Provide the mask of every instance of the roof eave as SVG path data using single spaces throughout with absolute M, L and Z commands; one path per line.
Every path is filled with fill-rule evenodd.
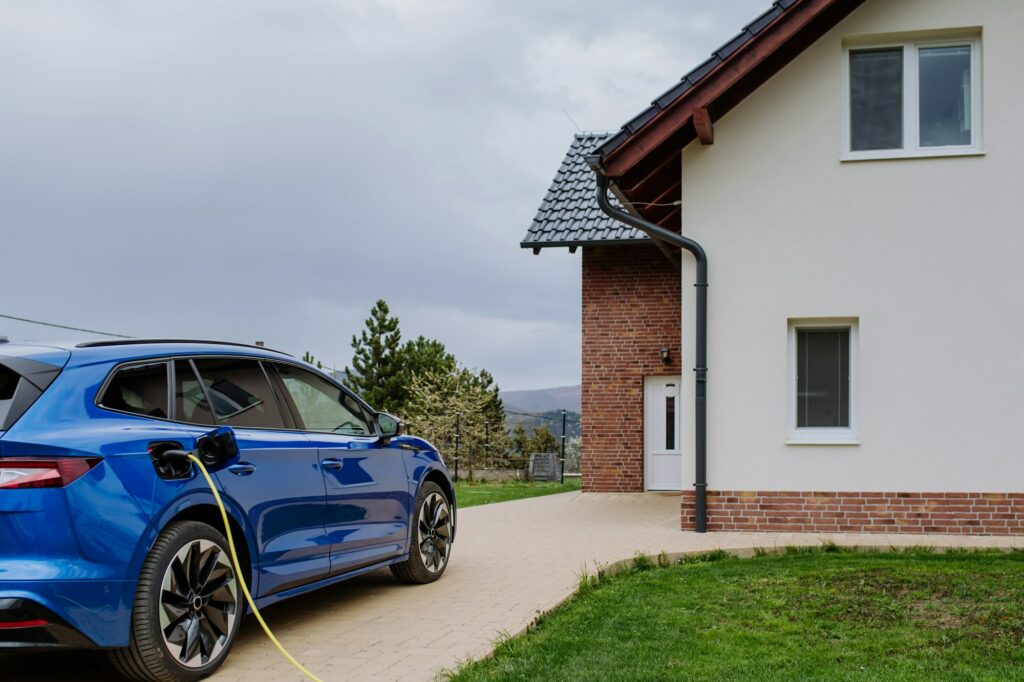
M 772 9 L 743 30 L 757 32 L 741 41 L 742 33 L 718 50 L 714 56 L 682 79 L 698 79 L 686 87 L 676 86 L 624 127 L 622 131 L 599 146 L 586 160 L 594 170 L 610 177 L 618 190 L 630 203 L 643 204 L 680 182 L 680 174 L 674 170 L 671 158 L 696 138 L 692 115 L 698 109 L 707 109 L 712 121 L 721 117 L 864 2 L 864 0 L 785 0 L 772 6 L 781 10 L 771 17 Z M 678 218 L 678 213 L 658 206 L 641 211 L 648 220 L 661 224 Z

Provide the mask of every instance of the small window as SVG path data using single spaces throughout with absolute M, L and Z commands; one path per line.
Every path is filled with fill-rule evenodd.
M 260 363 L 255 360 L 227 358 L 200 358 L 193 361 L 201 378 L 206 395 L 218 424 L 235 427 L 274 428 L 284 428 L 285 424 L 268 379 Z
M 875 50 L 858 50 L 850 53 L 850 65 L 851 147 L 854 151 L 894 149 L 901 149 L 903 145 L 903 48 Z
M 911 42 L 895 45 L 848 50 L 847 69 L 848 88 L 846 145 L 844 158 L 852 160 L 906 156 L 927 156 L 981 153 L 981 138 L 978 126 L 981 103 L 980 74 L 980 40 L 971 39 L 951 42 Z
M 168 396 L 167 363 L 161 362 L 149 364 L 128 366 L 117 370 L 104 391 L 100 404 L 103 408 L 144 416 L 164 419 L 168 417 Z
M 849 347 L 850 329 L 801 329 L 797 328 L 797 428 L 816 428 L 849 427 Z
M 665 450 L 676 450 L 676 432 L 675 428 L 676 420 L 676 396 L 666 396 L 666 420 L 665 435 L 666 439 Z
M 855 377 L 857 343 L 856 320 L 799 320 L 790 322 L 790 426 L 789 443 L 841 444 L 858 442 L 855 427 L 856 404 Z
M 370 426 L 369 416 L 364 408 L 347 393 L 332 383 L 305 370 L 284 364 L 276 364 L 279 375 L 304 425 L 304 429 L 309 431 L 359 436 L 369 436 L 374 433 Z

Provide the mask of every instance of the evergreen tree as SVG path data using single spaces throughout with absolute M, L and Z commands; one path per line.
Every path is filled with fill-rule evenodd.
M 559 452 L 559 439 L 552 433 L 547 425 L 543 425 L 535 427 L 532 435 L 529 440 L 528 446 L 529 454 L 540 453 L 555 453 Z
M 366 327 L 359 336 L 352 336 L 353 357 L 351 369 L 346 366 L 345 371 L 350 386 L 377 410 L 399 413 L 403 411 L 408 393 L 405 369 L 405 362 L 398 319 L 391 316 L 387 303 L 382 300 L 378 300 L 365 323 Z
M 514 427 L 511 431 L 510 436 L 510 447 L 513 452 L 520 456 L 524 456 L 528 454 L 529 446 L 529 437 L 523 425 L 522 420 L 517 420 Z
M 424 376 L 427 372 L 445 373 L 453 372 L 457 366 L 456 358 L 447 351 L 442 342 L 420 336 L 415 339 L 406 342 L 402 348 L 402 354 L 404 358 L 407 380 L 410 384 L 414 376 Z

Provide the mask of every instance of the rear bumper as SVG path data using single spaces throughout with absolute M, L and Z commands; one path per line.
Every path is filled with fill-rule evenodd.
M 130 634 L 131 606 L 135 583 L 126 581 L 84 580 L 7 581 L 0 580 L 0 648 L 50 648 L 55 647 L 78 648 L 100 647 L 105 648 L 127 646 Z
M 33 601 L 22 598 L 0 598 L 0 649 L 17 648 L 89 648 L 97 646 L 90 639 L 72 627 L 68 623 L 48 609 Z

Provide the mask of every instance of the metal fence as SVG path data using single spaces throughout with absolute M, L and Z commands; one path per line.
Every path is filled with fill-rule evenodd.
M 466 478 L 471 481 L 482 472 L 518 472 L 520 477 L 532 478 L 534 456 L 540 454 L 553 456 L 558 462 L 548 467 L 553 471 L 557 470 L 556 480 L 563 481 L 566 473 L 578 472 L 579 456 L 578 438 L 570 446 L 568 432 L 568 411 L 562 410 L 552 431 L 557 443 L 557 453 L 520 452 L 509 447 L 510 435 L 504 423 L 494 423 L 477 415 L 464 415 L 460 413 L 441 415 L 419 416 L 407 420 L 409 432 L 415 435 L 426 435 L 440 451 L 455 479 Z M 550 422 L 556 419 L 543 414 L 521 412 L 508 410 L 506 414 L 517 416 L 526 416 Z M 497 478 L 510 478 L 506 474 Z

